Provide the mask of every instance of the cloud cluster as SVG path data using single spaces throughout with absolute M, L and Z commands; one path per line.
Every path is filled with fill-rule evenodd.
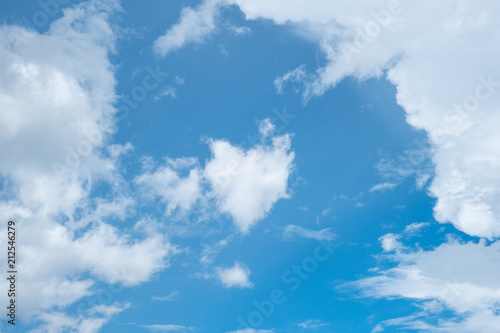
M 496 203 L 500 197 L 500 176 L 494 171 L 500 167 L 499 150 L 499 133 L 492 129 L 499 126 L 498 113 L 500 76 L 496 62 L 498 47 L 491 42 L 498 37 L 498 21 L 494 19 L 500 8 L 495 1 L 482 1 L 472 4 L 461 1 L 446 1 L 434 4 L 400 1 L 314 1 L 278 1 L 274 2 L 238 0 L 236 2 L 249 19 L 266 18 L 278 24 L 293 24 L 308 32 L 301 35 L 317 40 L 329 62 L 310 77 L 303 75 L 289 75 L 290 79 L 304 78 L 305 98 L 322 94 L 345 77 L 352 76 L 362 79 L 381 76 L 387 73 L 387 78 L 397 87 L 397 102 L 407 111 L 407 121 L 412 125 L 427 132 L 434 147 L 435 178 L 430 188 L 431 194 L 438 199 L 435 209 L 435 217 L 440 222 L 451 222 L 459 229 L 470 234 L 492 238 L 500 235 L 500 212 Z
M 78 330 L 81 325 L 88 325 L 89 332 L 97 331 L 112 315 L 96 316 L 87 311 L 81 317 L 63 313 L 66 308 L 95 294 L 103 283 L 132 286 L 149 281 L 153 276 L 168 266 L 169 258 L 178 251 L 154 220 L 144 219 L 134 222 L 133 210 L 137 200 L 121 176 L 120 158 L 134 149 L 131 144 L 118 145 L 111 142 L 116 127 L 116 100 L 114 70 L 108 55 L 114 51 L 117 32 L 109 20 L 120 8 L 117 0 L 87 1 L 64 10 L 62 17 L 51 24 L 47 32 L 42 34 L 16 26 L 4 25 L 0 27 L 0 69 L 4 74 L 0 80 L 0 103 L 3 109 L 0 125 L 0 155 L 5 156 L 0 162 L 0 181 L 5 191 L 0 200 L 0 219 L 17 221 L 23 238 L 19 249 L 23 256 L 19 269 L 23 271 L 22 280 L 23 288 L 19 297 L 25 316 L 41 322 L 40 327 L 48 327 L 52 330 Z M 136 178 L 136 185 L 165 204 L 167 214 L 190 211 L 196 203 L 210 199 L 215 210 L 229 214 L 243 232 L 269 212 L 276 201 L 287 196 L 287 183 L 293 159 L 288 135 L 271 138 L 272 143 L 245 149 L 233 146 L 226 141 L 216 140 L 209 143 L 213 156 L 202 170 L 194 159 L 183 158 L 165 161 L 165 165 L 155 170 L 146 170 Z M 133 219 L 128 230 L 111 223 L 115 220 Z M 274 127 L 269 123 L 264 128 L 269 137 Z M 228 164 L 238 167 L 241 172 L 233 174 Z M 102 197 L 96 189 L 100 186 L 107 189 Z M 1 239 L 0 246 L 5 246 L 6 239 Z M 226 275 L 231 282 L 231 270 Z
M 492 0 L 483 0 L 473 3 L 449 0 L 435 3 L 396 0 L 356 1 L 330 1 L 280 0 L 271 2 L 260 0 L 219 1 L 219 5 L 237 5 L 249 20 L 264 19 L 272 20 L 275 24 L 291 26 L 291 32 L 315 42 L 320 46 L 327 61 L 325 66 L 308 73 L 303 65 L 275 80 L 279 93 L 289 81 L 300 81 L 304 86 L 304 100 L 321 95 L 346 77 L 351 76 L 364 80 L 368 78 L 384 76 L 397 87 L 397 101 L 406 111 L 408 124 L 426 131 L 433 146 L 433 162 L 435 166 L 435 175 L 429 191 L 437 200 L 434 217 L 441 223 L 451 222 L 458 229 L 472 235 L 494 238 L 500 236 L 500 212 L 497 203 L 500 197 L 500 176 L 497 171 L 500 167 L 500 138 L 497 129 L 500 124 L 498 116 L 500 72 L 496 63 L 499 50 L 495 41 L 499 36 L 498 22 L 495 18 L 500 12 L 500 4 Z M 194 11 L 202 14 L 201 7 L 211 5 L 210 16 L 219 11 L 210 0 Z M 210 34 L 206 32 L 197 36 L 201 40 Z M 188 22 L 187 17 L 182 17 L 179 24 Z
M 166 204 L 166 214 L 170 215 L 175 211 L 185 213 L 197 209 L 205 213 L 213 211 L 217 214 L 226 214 L 230 216 L 241 233 L 247 233 L 252 226 L 268 214 L 277 201 L 289 197 L 288 190 L 288 180 L 293 169 L 294 154 L 291 150 L 290 135 L 271 136 L 274 130 L 274 125 L 266 118 L 259 125 L 260 130 L 263 141 L 247 149 L 233 145 L 225 140 L 210 140 L 209 144 L 212 155 L 203 168 L 199 166 L 197 160 L 192 158 L 172 159 L 166 159 L 166 163 L 155 170 L 148 170 L 136 177 L 135 182 L 147 193 L 160 198 Z M 265 139 L 270 139 L 269 143 L 265 143 Z
M 128 308 L 129 304 L 122 305 L 118 304 L 114 304 L 109 306 L 101 305 L 96 306 L 88 310 L 84 315 L 70 316 L 64 313 L 60 312 L 44 313 L 39 316 L 39 320 L 44 321 L 44 325 L 31 331 L 33 333 L 56 332 L 73 331 L 77 332 L 96 333 L 110 320 L 112 316 L 117 314 Z
M 396 327 L 400 329 L 434 332 L 497 332 L 500 321 L 498 314 L 498 305 L 500 301 L 500 284 L 496 278 L 500 272 L 497 264 L 500 259 L 500 243 L 496 242 L 489 244 L 485 241 L 475 242 L 464 242 L 451 238 L 447 242 L 431 250 L 426 251 L 406 249 L 386 258 L 397 264 L 394 268 L 378 271 L 374 276 L 341 286 L 339 289 L 360 290 L 363 297 L 386 298 L 402 298 L 414 300 L 419 309 L 411 316 L 384 321 L 376 327 L 375 332 L 381 332 L 386 327 Z M 451 311 L 453 316 L 442 316 L 447 311 Z M 441 318 L 436 323 L 435 318 Z
M 16 244 L 23 257 L 19 264 L 21 290 L 17 296 L 23 310 L 19 313 L 23 318 L 39 322 L 40 331 L 49 332 L 69 331 L 96 332 L 115 314 L 127 308 L 125 304 L 91 307 L 74 317 L 64 312 L 67 307 L 97 292 L 100 283 L 119 284 L 126 286 L 136 285 L 146 281 L 168 265 L 168 259 L 176 250 L 162 233 L 152 232 L 147 220 L 138 222 L 133 229 L 124 231 L 110 224 L 108 218 L 124 219 L 134 202 L 122 185 L 118 162 L 121 155 L 130 150 L 130 145 L 110 145 L 110 138 L 115 129 L 115 104 L 116 100 L 114 70 L 108 56 L 114 49 L 116 31 L 109 19 L 120 8 L 116 0 L 85 2 L 64 10 L 62 17 L 51 24 L 47 32 L 41 34 L 18 26 L 0 25 L 0 103 L 3 107 L 0 122 L 0 156 L 0 179 L 4 191 L 0 200 L 0 217 L 2 221 L 14 220 L 22 240 Z M 101 198 L 92 194 L 97 184 L 108 184 L 115 199 Z M 0 239 L 0 246 L 6 248 L 6 239 Z M 6 280 L 1 283 L 5 289 Z

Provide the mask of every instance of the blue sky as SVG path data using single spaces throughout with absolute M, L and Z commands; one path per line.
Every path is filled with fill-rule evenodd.
M 399 1 L 208 0 L 198 1 L 147 1 L 114 0 L 17 2 L 8 0 L 0 4 L 0 101 L 2 116 L 0 123 L 0 216 L 17 222 L 18 284 L 16 326 L 1 320 L 0 332 L 218 332 L 227 333 L 340 332 L 496 332 L 500 324 L 499 246 L 500 214 L 497 204 L 500 197 L 498 111 L 497 21 L 499 4 L 486 0 L 474 5 L 457 0 L 434 4 Z

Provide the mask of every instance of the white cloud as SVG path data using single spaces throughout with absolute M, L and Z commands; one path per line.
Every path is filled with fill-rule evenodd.
M 195 42 L 202 42 L 216 30 L 216 22 L 219 12 L 221 1 L 217 0 L 207 0 L 194 9 L 187 7 L 183 8 L 179 21 L 173 26 L 167 30 L 165 34 L 157 39 L 154 44 L 154 49 L 158 55 L 164 57 L 171 52 L 183 47 L 188 44 Z
M 40 314 L 36 318 L 40 325 L 36 329 L 29 331 L 33 333 L 56 332 L 68 332 L 95 333 L 99 332 L 104 325 L 115 315 L 121 312 L 129 307 L 129 304 L 120 304 L 116 303 L 108 306 L 102 305 L 96 306 L 90 309 L 84 314 L 80 314 L 76 316 L 70 316 L 62 312 L 53 311 Z
M 483 0 L 472 3 L 452 1 L 434 2 L 413 2 L 378 0 L 338 1 L 318 0 L 313 2 L 304 0 L 234 0 L 218 2 L 222 5 L 237 4 L 248 20 L 269 19 L 280 25 L 287 24 L 295 34 L 318 43 L 328 63 L 314 73 L 302 73 L 302 66 L 284 76 L 304 83 L 304 100 L 322 94 L 349 75 L 361 80 L 385 75 L 397 88 L 397 102 L 406 110 L 408 123 L 427 132 L 433 145 L 433 162 L 435 166 L 435 176 L 430 187 L 430 194 L 437 198 L 434 217 L 441 223 L 452 222 L 455 227 L 469 234 L 491 238 L 500 236 L 500 209 L 497 204 L 500 197 L 500 176 L 496 170 L 500 169 L 500 135 L 497 131 L 500 121 L 496 115 L 499 102 L 500 72 L 497 64 L 498 46 L 495 42 L 500 32 L 496 18 L 500 12 L 500 5 L 492 0 Z M 204 37 L 207 31 L 213 31 L 211 10 L 207 10 L 208 29 L 198 29 Z M 276 80 L 277 91 L 282 91 L 284 81 L 282 76 Z M 215 8 L 214 1 L 207 1 L 198 8 Z M 424 186 L 426 179 L 419 176 L 419 186 Z
M 19 264 L 19 282 L 23 287 L 18 300 L 23 304 L 22 320 L 38 320 L 40 331 L 58 332 L 65 331 L 97 332 L 114 314 L 126 309 L 125 305 L 103 308 L 82 309 L 83 313 L 75 316 L 64 312 L 67 307 L 87 296 L 94 296 L 99 283 L 115 283 L 127 286 L 143 283 L 168 265 L 168 259 L 176 250 L 161 232 L 150 233 L 146 222 L 139 222 L 133 230 L 122 231 L 105 220 L 128 218 L 135 202 L 123 185 L 123 179 L 119 172 L 119 157 L 132 149 L 130 144 L 110 145 L 110 136 L 115 131 L 114 106 L 116 102 L 114 68 L 107 55 L 114 50 L 115 32 L 107 21 L 119 8 L 117 0 L 84 2 L 65 10 L 61 18 L 53 22 L 45 33 L 27 32 L 23 28 L 7 25 L 0 26 L 0 103 L 4 109 L 0 123 L 0 156 L 10 156 L 0 161 L 0 176 L 8 181 L 10 196 L 0 199 L 0 219 L 17 221 L 22 240 L 18 246 L 23 258 Z M 96 183 L 109 185 L 113 199 L 99 198 L 92 194 Z M 0 239 L 0 246 L 6 246 L 6 239 Z
M 241 232 L 245 233 L 259 220 L 265 217 L 279 199 L 288 198 L 287 187 L 288 179 L 293 167 L 294 152 L 290 152 L 290 135 L 272 137 L 272 145 L 257 145 L 247 150 L 232 145 L 225 140 L 211 141 L 210 146 L 213 156 L 206 164 L 204 173 L 212 187 L 212 196 L 216 199 L 220 212 L 230 214 Z
M 228 30 L 236 35 L 240 36 L 243 35 L 250 35 L 252 32 L 250 28 L 245 26 L 237 26 L 229 24 L 227 27 Z
M 225 333 L 271 333 L 275 332 L 274 330 L 258 329 L 251 328 L 247 328 L 247 329 L 233 331 L 227 332 Z
M 384 251 L 386 252 L 399 251 L 407 248 L 399 241 L 404 237 L 407 239 L 416 235 L 420 231 L 424 228 L 430 225 L 430 223 L 424 222 L 414 223 L 407 225 L 401 234 L 388 233 L 380 237 L 379 240 Z
M 175 75 L 174 82 L 178 85 L 184 85 L 185 81 L 185 80 L 184 76 L 181 76 L 177 75 L 176 77 Z
M 0 29 L 0 70 L 4 73 L 0 82 L 0 103 L 4 109 L 0 125 L 1 155 L 10 157 L 0 161 L 0 173 L 15 182 L 20 203 L 30 207 L 41 207 L 48 214 L 57 214 L 62 211 L 67 213 L 86 196 L 91 174 L 93 178 L 108 176 L 113 169 L 113 161 L 99 153 L 99 149 L 103 148 L 114 128 L 113 116 L 116 110 L 111 106 L 116 102 L 114 73 L 106 53 L 114 48 L 114 33 L 106 19 L 115 7 L 113 1 L 84 3 L 78 9 L 66 10 L 62 18 L 51 25 L 49 30 L 44 36 L 33 32 L 27 42 L 23 37 L 24 33 L 22 28 L 4 25 Z
M 183 212 L 190 210 L 193 206 L 200 198 L 202 194 L 202 188 L 201 183 L 202 171 L 195 166 L 196 160 L 183 158 L 185 159 L 166 159 L 166 165 L 160 167 L 154 172 L 147 171 L 135 178 L 135 183 L 141 186 L 144 190 L 145 195 L 151 195 L 159 197 L 167 205 L 166 214 L 169 215 L 176 210 Z M 178 174 L 186 169 L 189 169 L 188 175 L 183 177 Z
M 155 301 L 168 301 L 168 302 L 172 301 L 176 299 L 178 295 L 178 291 L 172 291 L 169 295 L 165 296 L 156 296 L 152 297 L 152 300 Z
M 397 263 L 397 267 L 386 270 L 378 271 L 376 276 L 366 278 L 344 286 L 361 290 L 363 297 L 392 298 L 396 297 L 414 300 L 420 309 L 413 316 L 385 321 L 379 326 L 396 326 L 402 328 L 430 332 L 496 332 L 500 319 L 497 310 L 500 299 L 500 283 L 496 277 L 500 274 L 498 263 L 500 259 L 500 243 L 486 244 L 485 240 L 478 243 L 468 242 L 462 242 L 452 239 L 432 250 L 426 251 L 420 250 L 400 252 L 390 257 Z M 442 317 L 437 324 L 433 322 L 432 318 L 442 315 L 443 311 L 450 311 L 455 315 L 447 319 Z
M 332 325 L 330 323 L 326 323 L 321 320 L 314 319 L 310 319 L 298 324 L 298 326 L 304 329 L 307 329 L 312 328 L 312 329 L 324 326 Z
M 260 132 L 263 138 L 267 138 L 269 135 L 273 133 L 275 129 L 275 126 L 268 117 L 258 123 L 259 128 L 259 132 Z
M 395 188 L 399 184 L 393 183 L 381 183 L 374 185 L 370 190 L 370 192 L 383 191 L 387 190 L 391 190 Z
M 398 185 L 408 177 L 414 177 L 415 179 L 417 189 L 422 190 L 432 176 L 434 167 L 431 160 L 431 150 L 426 143 L 419 142 L 419 147 L 412 149 L 408 149 L 401 153 L 394 154 L 383 156 L 377 164 L 376 167 L 385 183 Z
M 231 288 L 235 287 L 242 288 L 252 288 L 253 286 L 249 278 L 251 272 L 247 267 L 240 263 L 236 262 L 233 267 L 225 268 L 217 267 L 216 274 L 217 277 L 223 285 L 227 288 Z
M 15 221 L 22 221 L 19 227 L 23 235 L 23 242 L 19 245 L 24 257 L 18 268 L 24 272 L 19 278 L 24 290 L 18 297 L 23 306 L 23 314 L 28 315 L 41 310 L 49 310 L 56 306 L 60 309 L 96 292 L 95 287 L 97 281 L 128 286 L 137 285 L 150 279 L 153 275 L 168 265 L 167 258 L 178 251 L 165 238 L 161 233 L 147 234 L 142 239 L 134 238 L 105 223 L 101 223 L 88 227 L 85 232 L 72 230 L 39 214 L 35 215 L 30 214 L 13 216 Z M 2 211 L 1 218 L 5 220 L 12 218 L 4 213 L 16 210 L 12 206 L 0 205 Z M 6 287 L 6 281 L 0 284 Z M 3 240 L 0 244 L 7 245 Z
M 390 252 L 399 249 L 402 245 L 399 241 L 400 236 L 390 233 L 379 238 L 382 247 L 385 252 Z
M 199 262 L 205 265 L 209 265 L 213 263 L 214 259 L 220 250 L 227 246 L 234 236 L 232 235 L 231 235 L 221 240 L 212 246 L 205 246 L 202 252 L 202 256 L 199 260 Z
M 284 237 L 292 237 L 295 235 L 305 238 L 319 240 L 331 241 L 336 238 L 336 235 L 332 232 L 330 228 L 320 229 L 322 230 L 316 230 L 306 229 L 299 226 L 293 225 L 288 225 L 284 231 Z
M 150 236 L 143 241 L 131 240 L 127 237 L 122 236 L 118 236 L 118 232 L 115 228 L 105 224 L 101 224 L 86 233 L 82 238 L 76 240 L 76 247 L 75 252 L 72 258 L 85 267 L 91 267 L 91 272 L 108 283 L 120 283 L 126 286 L 136 285 L 149 280 L 152 274 L 156 273 L 166 266 L 165 258 L 173 252 L 175 252 L 175 248 L 171 247 L 162 234 L 158 233 L 154 236 Z
M 302 82 L 307 76 L 304 66 L 300 66 L 300 67 L 290 71 L 282 76 L 277 77 L 274 81 L 274 83 L 277 93 L 281 94 L 282 93 L 284 92 L 284 87 L 285 83 L 289 82 L 293 82 L 298 83 Z
M 397 88 L 397 102 L 406 110 L 408 123 L 427 132 L 433 146 L 431 151 L 435 174 L 429 189 L 432 196 L 436 197 L 435 217 L 440 223 L 452 222 L 456 228 L 469 234 L 493 238 L 500 235 L 500 209 L 497 204 L 500 197 L 500 176 L 496 170 L 500 169 L 500 138 L 497 129 L 500 125 L 496 112 L 499 101 L 500 72 L 496 66 L 498 47 L 493 41 L 500 34 L 495 14 L 500 12 L 499 4 L 490 0 L 483 0 L 473 4 L 450 1 L 437 3 L 386 1 L 315 1 L 293 0 L 267 1 L 233 0 L 249 19 L 271 19 L 277 24 L 287 24 L 298 27 L 292 31 L 319 44 L 328 62 L 326 66 L 309 75 L 302 66 L 276 79 L 277 91 L 283 91 L 283 85 L 288 79 L 303 82 L 305 86 L 304 98 L 321 95 L 345 77 L 352 76 L 362 80 L 372 77 L 380 77 L 387 73 L 387 77 Z M 431 175 L 425 171 L 417 174 L 417 187 L 424 187 Z M 411 163 L 410 168 L 397 168 L 406 175 L 418 166 Z
M 289 197 L 287 190 L 288 186 L 288 179 L 293 169 L 294 153 L 290 151 L 291 145 L 290 135 L 286 135 L 269 137 L 269 143 L 261 143 L 247 149 L 235 146 L 224 140 L 210 140 L 209 143 L 212 154 L 211 158 L 205 162 L 205 168 L 199 167 L 196 159 L 192 158 L 166 159 L 165 165 L 152 172 L 153 166 L 148 162 L 144 173 L 135 178 L 135 182 L 143 189 L 144 197 L 159 197 L 166 205 L 167 216 L 176 211 L 184 213 L 197 211 L 200 215 L 223 214 L 229 214 L 240 232 L 247 233 L 252 226 L 267 216 L 277 201 Z M 266 119 L 258 124 L 261 134 L 265 138 L 270 135 L 274 129 L 274 125 Z
M 411 235 L 419 232 L 420 231 L 424 228 L 430 225 L 430 223 L 426 222 L 417 222 L 406 226 L 403 232 L 404 234 Z
M 168 325 L 144 325 L 140 326 L 143 327 L 153 332 L 181 332 L 192 331 L 196 328 L 178 325 L 166 324 Z
M 168 86 L 160 93 L 156 96 L 155 96 L 154 100 L 157 101 L 164 97 L 169 96 L 173 99 L 176 99 L 177 97 L 177 92 L 175 87 L 169 86 Z

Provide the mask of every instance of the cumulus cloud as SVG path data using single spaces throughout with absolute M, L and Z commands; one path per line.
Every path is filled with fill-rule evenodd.
M 496 65 L 499 50 L 496 41 L 500 32 L 496 18 L 500 12 L 500 4 L 491 0 L 483 0 L 473 3 L 451 0 L 433 3 L 390 0 L 327 1 L 281 0 L 271 2 L 260 0 L 219 1 L 219 6 L 236 4 L 248 20 L 267 19 L 277 24 L 290 26 L 292 32 L 319 44 L 327 61 L 326 65 L 312 73 L 305 73 L 302 66 L 276 79 L 276 87 L 280 93 L 287 80 L 303 82 L 305 100 L 321 95 L 346 77 L 351 76 L 363 80 L 374 77 L 385 77 L 397 87 L 397 102 L 406 112 L 408 124 L 427 132 L 432 146 L 432 160 L 435 166 L 435 175 L 429 188 L 430 194 L 436 198 L 435 217 L 441 223 L 453 223 L 456 228 L 471 235 L 493 238 L 500 236 L 500 209 L 497 203 L 500 197 L 500 176 L 497 171 L 500 167 L 500 138 L 497 129 L 500 125 L 497 113 L 500 100 L 500 71 Z M 206 1 L 200 8 L 215 8 L 214 1 Z M 211 15 L 206 14 L 210 29 L 200 29 L 213 31 Z M 419 186 L 424 186 L 429 176 L 419 179 Z
M 135 183 L 139 185 L 145 190 L 145 195 L 149 194 L 160 198 L 167 205 L 166 214 L 169 215 L 176 210 L 183 212 L 190 210 L 200 197 L 202 193 L 201 181 L 202 173 L 198 167 L 190 168 L 197 163 L 195 159 L 183 158 L 185 159 L 166 159 L 166 164 L 153 172 L 148 171 L 135 178 Z M 179 173 L 187 169 L 189 170 L 189 174 L 185 177 L 181 177 Z
M 249 278 L 251 273 L 249 269 L 244 265 L 240 263 L 236 262 L 232 267 L 227 268 L 223 268 L 219 267 L 216 271 L 216 276 L 220 281 L 226 288 L 231 288 L 235 287 L 240 288 L 252 288 L 253 285 Z
M 76 316 L 70 316 L 62 312 L 53 311 L 53 312 L 43 313 L 36 318 L 40 323 L 39 327 L 29 332 L 33 333 L 56 332 L 65 332 L 70 331 L 90 333 L 98 333 L 104 325 L 110 320 L 112 316 L 117 314 L 128 308 L 130 304 L 120 304 L 116 303 L 109 306 L 101 305 L 93 307 L 84 313 Z
M 400 236 L 390 233 L 379 238 L 379 240 L 384 251 L 389 252 L 399 249 L 402 245 L 399 241 Z
M 500 243 L 496 242 L 489 244 L 485 241 L 475 242 L 464 242 L 450 238 L 449 241 L 431 250 L 425 251 L 419 249 L 400 252 L 387 258 L 395 262 L 398 266 L 386 270 L 378 271 L 376 275 L 340 287 L 339 289 L 360 290 L 363 297 L 388 298 L 404 298 L 414 300 L 418 306 L 418 310 L 411 316 L 389 320 L 382 323 L 378 326 L 377 331 L 382 331 L 384 327 L 394 327 L 429 332 L 496 332 L 500 319 L 497 309 L 500 298 L 500 285 L 496 277 L 500 272 L 497 264 L 500 259 Z M 443 311 L 450 311 L 455 315 L 451 317 L 442 317 Z M 441 318 L 437 323 L 432 319 L 437 317 Z
M 213 156 L 206 164 L 204 173 L 212 188 L 212 195 L 216 200 L 219 210 L 231 216 L 241 232 L 245 233 L 259 220 L 265 217 L 276 202 L 280 199 L 289 197 L 287 190 L 288 179 L 293 167 L 294 152 L 289 152 L 291 143 L 289 135 L 272 137 L 272 145 L 257 145 L 247 150 L 232 145 L 225 140 L 211 141 L 210 146 Z
M 500 6 L 496 1 L 486 0 L 473 3 L 450 1 L 435 3 L 392 1 L 321 1 L 285 0 L 275 1 L 233 0 L 249 19 L 271 19 L 277 24 L 295 25 L 301 37 L 311 39 L 319 44 L 328 62 L 304 81 L 304 99 L 320 95 L 346 77 L 351 76 L 361 79 L 386 76 L 397 88 L 397 102 L 406 110 L 408 123 L 427 132 L 433 147 L 433 161 L 435 165 L 435 176 L 430 187 L 430 194 L 437 198 L 435 217 L 440 223 L 451 222 L 459 229 L 469 234 L 492 238 L 500 235 L 500 212 L 497 203 L 500 196 L 500 176 L 496 170 L 500 168 L 499 127 L 500 121 L 497 115 L 499 102 L 500 72 L 496 66 L 499 48 L 493 41 L 499 38 L 498 20 L 494 19 L 500 11 Z M 290 74 L 292 78 L 301 78 L 305 75 Z
M 210 140 L 209 144 L 212 155 L 206 162 L 203 168 L 199 166 L 197 160 L 193 158 L 166 159 L 166 163 L 154 171 L 148 170 L 135 178 L 135 182 L 143 189 L 146 196 L 159 197 L 166 205 L 167 216 L 178 209 L 182 212 L 197 211 L 202 214 L 226 214 L 230 216 L 240 232 L 247 233 L 253 225 L 267 216 L 277 201 L 288 198 L 288 180 L 293 169 L 294 153 L 291 149 L 291 142 L 290 135 L 272 136 L 275 126 L 267 119 L 259 123 L 259 129 L 263 139 L 269 139 L 267 143 L 263 142 L 247 149 L 233 145 L 225 140 Z
M 289 225 L 285 227 L 284 234 L 285 237 L 292 237 L 295 235 L 305 238 L 319 240 L 328 241 L 332 241 L 336 236 L 331 230 L 330 228 L 327 228 L 319 230 L 314 230 L 303 228 L 299 226 L 293 225 Z
M 430 223 L 424 222 L 419 222 L 421 223 L 416 222 L 406 226 L 402 233 L 400 234 L 389 233 L 384 235 L 379 238 L 379 240 L 384 251 L 386 252 L 399 251 L 405 249 L 405 246 L 401 242 L 401 238 L 409 239 L 417 234 L 426 227 L 430 225 Z
M 25 315 L 36 313 L 43 309 L 51 313 L 54 307 L 61 309 L 85 297 L 94 294 L 97 282 L 116 283 L 126 286 L 136 285 L 149 280 L 151 276 L 167 266 L 167 257 L 175 253 L 176 249 L 168 241 L 162 233 L 150 233 L 147 229 L 148 223 L 141 222 L 136 225 L 136 232 L 129 235 L 110 225 L 103 222 L 96 222 L 86 226 L 84 230 L 59 223 L 41 211 L 35 212 L 12 203 L 0 203 L 1 216 L 3 220 L 13 220 L 18 222 L 18 228 L 23 235 L 23 242 L 19 244 L 23 259 L 19 265 L 23 272 L 19 279 L 23 286 L 18 296 Z M 7 245 L 3 239 L 0 244 Z M 6 287 L 5 282 L 0 283 Z
M 75 331 L 96 332 L 115 314 L 127 308 L 124 304 L 112 307 L 83 309 L 84 313 L 74 316 L 65 312 L 68 306 L 97 292 L 99 282 L 131 286 L 145 282 L 168 265 L 168 259 L 176 250 L 161 232 L 152 232 L 148 222 L 140 221 L 132 230 L 124 231 L 108 223 L 108 219 L 124 219 L 134 206 L 134 201 L 125 189 L 119 170 L 119 157 L 132 149 L 131 144 L 111 145 L 110 138 L 115 129 L 115 104 L 116 100 L 114 70 L 108 56 L 114 49 L 116 31 L 109 22 L 111 16 L 120 8 L 116 0 L 84 2 L 64 10 L 62 17 L 51 24 L 46 33 L 42 34 L 11 25 L 1 25 L 0 30 L 0 69 L 4 74 L 0 79 L 0 103 L 3 108 L 0 124 L 0 156 L 10 156 L 0 161 L 0 175 L 8 187 L 8 194 L 0 199 L 0 216 L 2 220 L 15 220 L 23 241 L 17 245 L 24 257 L 19 264 L 21 289 L 18 297 L 23 306 L 21 317 L 39 321 L 43 332 Z M 113 199 L 93 195 L 96 183 L 109 185 Z M 0 246 L 6 247 L 6 239 L 0 239 Z
M 49 31 L 43 36 L 31 31 L 29 41 L 25 40 L 26 31 L 22 28 L 6 25 L 0 27 L 0 69 L 4 74 L 0 83 L 0 103 L 3 107 L 3 116 L 0 122 L 0 140 L 4 143 L 0 149 L 1 155 L 10 157 L 0 162 L 0 172 L 16 184 L 16 193 L 23 206 L 40 207 L 47 213 L 57 214 L 62 211 L 67 213 L 87 195 L 90 175 L 94 178 L 107 176 L 113 169 L 113 161 L 99 153 L 99 149 L 103 148 L 109 135 L 114 129 L 113 116 L 116 110 L 112 106 L 116 100 L 114 72 L 106 53 L 114 48 L 114 33 L 106 18 L 116 7 L 113 1 L 86 3 L 75 9 L 65 11 L 65 15 L 51 25 Z

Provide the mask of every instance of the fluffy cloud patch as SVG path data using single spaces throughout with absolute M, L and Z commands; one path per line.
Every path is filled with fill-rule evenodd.
M 399 241 L 400 236 L 390 233 L 379 238 L 379 240 L 384 251 L 389 252 L 399 249 L 402 245 Z
M 166 165 L 159 168 L 154 172 L 147 171 L 136 178 L 135 183 L 141 186 L 145 191 L 145 195 L 151 194 L 159 197 L 167 206 L 166 212 L 169 216 L 174 210 L 179 210 L 184 212 L 190 210 L 201 195 L 202 190 L 201 183 L 201 170 L 195 167 L 189 170 L 189 174 L 185 177 L 181 177 L 178 173 L 191 167 L 196 163 L 196 159 L 176 159 L 178 160 L 166 159 Z
M 90 309 L 84 314 L 80 314 L 77 316 L 69 316 L 62 312 L 55 312 L 43 313 L 36 318 L 41 324 L 39 328 L 29 331 L 33 333 L 56 332 L 76 332 L 95 333 L 99 332 L 104 325 L 110 320 L 112 316 L 117 314 L 128 308 L 130 304 L 116 304 L 118 303 L 109 306 L 99 305 Z
M 267 215 L 275 203 L 280 199 L 289 197 L 287 190 L 288 179 L 293 167 L 294 152 L 290 152 L 290 135 L 272 137 L 272 145 L 258 145 L 248 150 L 234 146 L 226 141 L 212 141 L 210 145 L 213 156 L 211 160 L 207 162 L 204 173 L 212 187 L 212 193 L 221 212 L 229 214 L 243 233 L 248 232 L 249 228 Z
M 251 273 L 249 269 L 245 266 L 237 262 L 236 262 L 233 267 L 225 268 L 217 268 L 216 276 L 220 281 L 226 288 L 231 288 L 235 287 L 240 288 L 252 288 L 253 286 L 249 278 Z
M 116 0 L 84 2 L 64 10 L 62 17 L 51 24 L 47 32 L 41 34 L 16 26 L 4 25 L 0 26 L 0 69 L 4 74 L 0 80 L 0 103 L 5 111 L 0 122 L 0 155 L 8 157 L 0 160 L 0 175 L 5 187 L 5 194 L 0 201 L 0 217 L 3 221 L 14 220 L 23 240 L 18 245 L 22 258 L 19 264 L 21 289 L 18 296 L 22 308 L 20 312 L 21 320 L 34 320 L 41 323 L 39 332 L 55 332 L 68 331 L 97 332 L 115 314 L 125 309 L 125 305 L 84 309 L 81 315 L 74 316 L 64 312 L 67 307 L 87 296 L 92 296 L 98 288 L 98 283 L 114 283 L 129 286 L 143 283 L 168 265 L 168 257 L 176 251 L 161 232 L 151 232 L 155 224 L 144 221 L 138 222 L 132 230 L 124 231 L 106 222 L 110 218 L 124 219 L 135 203 L 123 185 L 123 180 L 119 172 L 119 157 L 133 148 L 130 144 L 111 145 L 110 138 L 115 129 L 115 104 L 116 100 L 114 70 L 108 56 L 114 49 L 116 32 L 109 20 L 120 7 Z M 109 185 L 112 199 L 92 195 L 97 183 Z M 6 247 L 6 239 L 0 239 L 0 246 Z M 0 283 L 5 288 L 6 281 Z
M 221 5 L 221 1 L 217 0 L 209 0 L 204 2 L 194 9 L 193 8 L 185 7 L 182 11 L 179 21 L 173 26 L 162 36 L 157 39 L 154 44 L 154 48 L 157 54 L 163 57 L 167 55 L 167 54 L 180 48 L 187 44 L 195 42 L 201 42 L 211 34 L 217 27 L 216 20 L 219 13 L 219 6 Z
M 198 211 L 204 214 L 226 214 L 230 216 L 240 232 L 247 233 L 253 225 L 267 216 L 278 200 L 288 198 L 288 180 L 293 169 L 294 152 L 291 151 L 291 142 L 290 135 L 272 136 L 275 126 L 267 119 L 259 123 L 259 129 L 263 142 L 247 149 L 233 145 L 225 140 L 209 140 L 210 149 L 213 155 L 205 163 L 202 169 L 195 158 L 166 159 L 166 164 L 153 171 L 149 170 L 138 176 L 135 181 L 144 191 L 145 195 L 150 195 L 158 197 L 166 204 L 166 213 L 169 214 L 176 210 L 183 212 Z
M 361 291 L 361 295 L 365 297 L 384 298 L 392 298 L 396 297 L 410 299 L 415 301 L 419 309 L 413 316 L 394 319 L 386 321 L 377 326 L 375 332 L 382 332 L 384 327 L 396 327 L 404 329 L 428 332 L 497 332 L 500 317 L 497 310 L 500 299 L 500 284 L 496 278 L 500 272 L 498 265 L 500 258 L 500 243 L 496 242 L 489 244 L 485 241 L 476 242 L 463 242 L 450 238 L 449 241 L 429 251 L 411 250 L 400 251 L 387 258 L 396 263 L 396 267 L 386 270 L 379 271 L 376 275 L 343 286 L 339 289 L 347 288 Z M 444 311 L 450 311 L 454 314 L 451 318 L 445 319 L 441 316 Z M 434 318 L 441 318 L 436 325 Z

